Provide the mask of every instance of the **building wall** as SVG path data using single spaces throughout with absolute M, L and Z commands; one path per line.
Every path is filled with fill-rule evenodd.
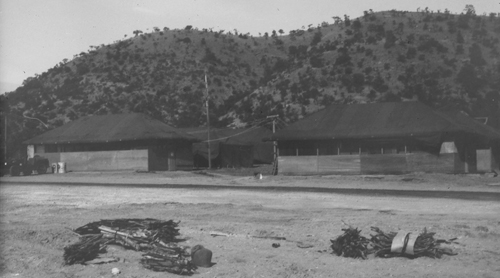
M 487 173 L 485 172 L 499 171 L 499 165 L 498 160 L 499 162 L 500 157 L 498 153 L 498 150 L 495 150 L 495 148 L 491 148 L 487 149 L 480 149 L 476 150 L 477 166 L 477 171 Z
M 299 175 L 319 173 L 318 166 L 318 156 L 282 156 L 278 158 L 278 174 L 295 174 Z
M 149 171 L 166 171 L 169 169 L 168 160 L 169 150 L 166 148 L 160 148 L 152 147 L 148 149 L 148 151 L 147 155 L 148 159 Z
M 190 170 L 194 168 L 193 156 L 190 143 L 184 143 L 180 142 L 176 144 L 166 145 L 159 147 L 149 147 L 149 171 L 167 171 L 186 170 Z
M 177 149 L 176 148 L 175 159 L 176 168 L 179 170 L 190 170 L 194 168 L 194 161 L 193 154 L 191 149 L 191 145 L 189 145 L 189 146 Z
M 193 157 L 189 146 L 171 150 L 160 148 L 154 148 L 138 150 L 99 151 L 73 152 L 57 152 L 45 153 L 43 148 L 38 148 L 35 154 L 47 158 L 50 164 L 60 162 L 66 162 L 67 171 L 103 171 L 130 170 L 153 171 L 164 171 L 187 170 L 193 169 Z
M 280 156 L 278 159 L 278 173 L 286 175 L 328 174 L 398 174 L 414 172 L 455 173 L 463 173 L 463 162 L 460 161 L 459 155 L 454 153 L 435 155 L 424 153 L 405 153 L 401 154 L 341 155 L 315 156 Z
M 360 155 L 361 165 L 361 173 L 366 174 L 376 174 L 380 173 L 393 174 L 405 173 L 408 172 L 408 167 L 407 163 L 408 155 L 404 154 L 375 154 L 371 155 Z
M 359 155 L 328 155 L 324 156 L 316 156 L 318 163 L 318 173 L 328 173 L 351 174 L 359 174 L 361 171 L 361 160 Z
M 40 156 L 48 159 L 49 161 L 49 165 L 51 165 L 54 163 L 62 162 L 61 161 L 61 153 L 49 153 L 39 152 L 39 151 L 38 147 L 34 155 L 38 155 Z
M 492 170 L 494 170 L 498 173 L 500 173 L 500 142 L 497 143 L 499 144 L 491 148 L 492 162 Z
M 496 160 L 492 161 L 481 152 L 476 152 L 476 147 L 472 144 L 461 145 L 461 152 L 452 140 L 443 143 L 438 147 L 432 147 L 414 142 L 401 140 L 374 141 L 348 140 L 341 141 L 329 140 L 322 141 L 283 141 L 279 142 L 278 172 L 284 174 L 394 174 L 416 172 L 455 173 L 473 173 L 478 171 L 478 160 L 487 160 L 489 164 L 494 164 Z M 480 169 L 487 167 L 481 164 Z
M 437 155 L 421 152 L 419 153 L 412 153 L 406 155 L 406 162 L 407 172 L 417 172 L 440 173 L 465 173 L 464 162 L 462 161 L 457 153 L 444 153 Z
M 72 171 L 76 172 L 81 171 L 105 171 L 128 170 L 139 170 L 148 171 L 148 155 L 147 150 L 127 150 L 123 151 L 110 151 L 88 152 L 75 152 L 53 153 L 35 153 L 48 159 L 50 164 L 60 162 L 66 162 L 66 171 Z
M 325 155 L 323 156 L 278 156 L 278 173 L 286 175 L 297 175 L 320 174 L 361 174 L 361 159 L 359 155 Z

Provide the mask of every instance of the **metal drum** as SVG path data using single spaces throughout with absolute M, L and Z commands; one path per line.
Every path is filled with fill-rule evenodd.
M 58 162 L 58 173 L 62 173 L 60 174 L 66 173 L 66 163 L 64 162 Z

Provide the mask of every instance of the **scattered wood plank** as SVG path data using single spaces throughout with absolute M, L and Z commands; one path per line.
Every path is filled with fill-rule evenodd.
M 95 264 L 101 264 L 114 262 L 118 262 L 119 260 L 118 258 L 110 257 L 108 258 L 98 258 L 85 262 L 86 265 Z
M 252 238 L 265 239 L 280 240 L 286 240 L 286 238 L 285 237 L 273 236 L 252 236 Z

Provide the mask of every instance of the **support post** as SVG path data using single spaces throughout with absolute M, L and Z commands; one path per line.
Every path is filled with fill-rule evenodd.
M 211 169 L 211 155 L 210 136 L 210 132 L 209 113 L 209 97 L 208 84 L 206 70 L 205 68 L 205 76 L 206 94 L 206 105 L 207 123 L 207 135 L 208 153 L 208 168 Z
M 273 175 L 276 175 L 277 173 L 277 159 L 278 155 L 277 148 L 277 142 L 275 139 L 273 142 L 273 165 L 274 163 Z M 276 123 L 276 117 L 277 119 L 278 115 L 272 115 L 270 116 L 265 117 L 268 118 L 272 118 L 272 130 L 273 134 L 275 133 L 276 129 L 275 127 Z
M 276 118 L 279 116 L 277 115 L 271 115 L 266 117 L 267 119 L 272 118 L 272 130 L 273 134 L 275 133 L 276 129 Z M 273 142 L 273 157 L 276 161 L 277 157 L 277 142 L 275 139 Z

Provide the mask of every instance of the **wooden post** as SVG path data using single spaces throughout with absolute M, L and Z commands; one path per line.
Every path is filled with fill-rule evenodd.
M 465 173 L 469 173 L 468 157 L 467 147 L 465 145 L 464 150 L 464 163 L 465 163 L 464 167 L 464 171 Z
M 274 160 L 277 160 L 277 141 L 273 141 L 273 152 Z M 276 120 L 277 119 L 273 118 L 273 128 L 272 130 L 274 135 L 275 131 L 275 126 Z M 277 118 L 277 115 L 276 116 Z
M 490 145 L 489 152 L 490 159 L 489 163 L 490 167 L 489 171 L 494 171 L 494 169 L 495 163 L 494 165 L 495 160 L 493 154 L 493 150 L 491 146 Z

